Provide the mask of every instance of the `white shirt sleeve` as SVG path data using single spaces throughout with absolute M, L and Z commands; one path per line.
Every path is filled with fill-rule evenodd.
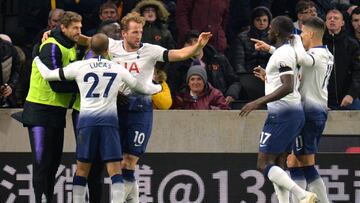
M 160 46 L 156 45 L 149 44 L 151 47 L 153 58 L 157 61 L 165 62 L 164 61 L 164 53 L 167 49 L 164 48 Z
M 82 61 L 77 61 L 69 64 L 65 67 L 63 67 L 63 73 L 66 81 L 67 80 L 75 80 L 75 79 L 78 74 L 80 68 L 82 64 Z
M 280 73 L 279 75 L 289 74 L 294 75 L 294 69 L 296 68 L 295 53 L 292 47 L 289 46 L 285 48 L 282 48 L 280 53 L 277 54 L 278 58 L 276 61 L 276 65 L 278 68 Z
M 40 73 L 45 80 L 50 81 L 72 80 L 74 80 L 77 74 L 77 70 L 80 64 L 77 62 L 72 63 L 67 66 L 62 68 L 58 68 L 53 70 L 48 69 L 48 67 L 44 64 L 42 62 L 38 56 L 34 58 L 34 60 L 37 66 Z M 63 74 L 64 77 L 60 76 Z
M 59 69 L 50 70 L 45 64 L 44 65 L 38 56 L 34 58 L 34 60 L 40 73 L 45 80 L 50 81 L 59 81 L 61 80 L 59 74 Z
M 305 67 L 311 67 L 315 64 L 315 60 L 313 56 L 312 55 L 307 53 L 304 48 L 300 37 L 299 35 L 295 35 L 294 34 L 295 38 L 293 42 L 293 46 L 296 54 L 297 60 L 300 66 Z
M 151 84 L 143 84 L 137 81 L 138 80 L 129 73 L 124 67 L 117 67 L 117 68 L 122 79 L 130 88 L 142 94 L 151 95 L 160 92 L 162 89 L 161 85 L 157 84 L 149 83 Z M 118 66 L 121 66 L 117 64 L 115 64 Z

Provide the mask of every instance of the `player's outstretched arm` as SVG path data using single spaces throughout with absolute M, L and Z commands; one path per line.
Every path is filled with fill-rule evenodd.
M 34 61 L 36 64 L 40 73 L 45 80 L 50 81 L 61 81 L 60 75 L 59 72 L 60 69 L 57 69 L 51 70 L 44 64 L 42 62 L 38 56 L 34 58 Z
M 251 41 L 254 42 L 254 47 L 256 51 L 268 52 L 268 53 L 272 54 L 274 53 L 276 49 L 275 47 L 270 45 L 265 42 L 264 41 L 253 38 L 250 38 Z
M 297 62 L 300 66 L 305 67 L 310 67 L 314 65 L 315 64 L 314 57 L 313 57 L 305 51 L 305 49 L 302 43 L 301 37 L 298 35 L 294 35 L 291 45 L 293 46 L 296 54 Z
M 170 62 L 185 60 L 195 55 L 202 49 L 203 49 L 208 42 L 212 35 L 210 32 L 202 32 L 198 38 L 198 39 L 197 43 L 191 46 L 186 47 L 179 49 L 173 49 L 169 51 L 169 57 L 168 57 Z
M 125 68 L 121 67 L 117 68 L 119 69 L 121 76 L 122 80 L 132 89 L 139 93 L 148 95 L 157 94 L 155 93 L 161 92 L 162 88 L 160 84 L 155 84 L 151 83 L 147 84 L 143 84 L 137 81 L 138 80 L 129 73 Z

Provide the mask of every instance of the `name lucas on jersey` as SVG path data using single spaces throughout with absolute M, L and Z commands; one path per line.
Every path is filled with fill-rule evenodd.
M 111 69 L 111 65 L 108 63 L 100 61 L 96 61 L 98 62 L 91 63 L 90 66 L 92 69 L 95 68 L 101 68 L 105 67 L 106 68 Z
M 129 64 L 126 62 L 125 61 L 124 66 L 131 74 L 133 72 L 138 73 L 140 72 L 138 66 L 135 62 L 133 62 Z M 104 67 L 110 69 L 111 69 L 111 64 L 105 62 L 99 61 L 93 63 L 91 63 L 90 66 L 92 69 L 95 68 L 100 68 Z

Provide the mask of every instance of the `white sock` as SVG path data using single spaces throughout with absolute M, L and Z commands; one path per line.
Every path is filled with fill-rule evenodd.
M 124 183 L 114 183 L 116 184 L 112 184 L 111 186 L 112 202 L 115 203 L 124 203 L 125 199 L 125 188 Z
M 86 187 L 84 186 L 77 185 L 73 185 L 72 195 L 73 197 L 73 203 L 85 203 Z
M 307 185 L 306 179 L 305 178 L 303 179 L 299 179 L 293 180 L 298 186 L 305 190 Z M 291 197 L 292 203 L 298 203 L 300 200 L 293 194 L 291 194 Z
M 306 191 L 300 187 L 292 180 L 291 179 L 285 171 L 279 167 L 274 165 L 274 166 L 271 167 L 268 173 L 268 177 L 272 182 L 285 189 L 291 192 L 299 199 L 303 199 L 306 195 Z
M 134 181 L 128 181 L 124 180 L 125 190 L 125 197 L 126 203 L 139 203 L 139 190 L 138 185 L 136 180 Z
M 289 191 L 281 187 L 274 183 L 273 184 L 279 203 L 288 203 L 289 201 L 289 193 L 290 195 Z
M 308 190 L 312 192 L 316 193 L 320 203 L 329 203 L 329 200 L 328 200 L 326 187 L 321 177 L 320 177 L 316 179 L 315 180 L 308 184 Z

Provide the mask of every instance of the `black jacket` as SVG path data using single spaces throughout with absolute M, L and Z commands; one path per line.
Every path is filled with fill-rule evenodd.
M 330 35 L 328 31 L 326 31 L 323 38 L 323 43 L 328 46 L 329 49 L 334 56 L 334 66 L 330 78 L 328 88 L 328 103 L 332 106 L 341 104 L 342 99 L 347 95 L 351 95 L 354 99 L 359 97 L 360 83 L 360 48 L 358 42 L 347 34 L 345 31 L 342 31 L 338 34 L 334 35 Z
M 3 86 L 5 84 L 9 85 L 12 89 L 12 94 L 6 99 L 8 104 L 12 107 L 16 107 L 16 100 L 15 91 L 18 83 L 20 67 L 20 63 L 18 54 L 14 46 L 10 43 L 1 39 L 0 40 L 0 86 Z

